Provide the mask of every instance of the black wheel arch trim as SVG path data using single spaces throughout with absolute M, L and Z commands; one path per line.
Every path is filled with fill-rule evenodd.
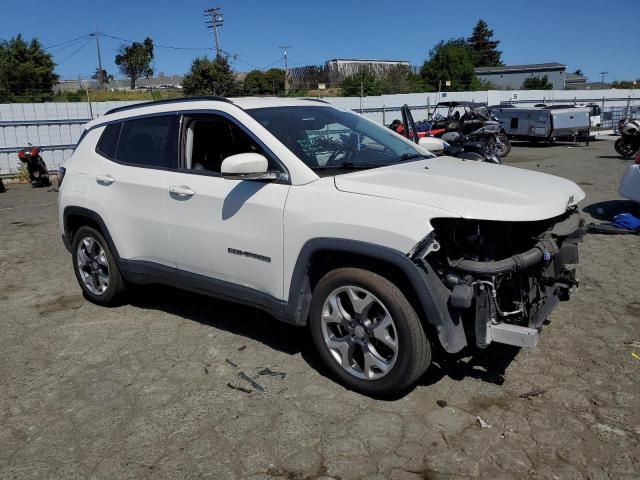
M 387 262 L 400 269 L 409 281 L 420 303 L 427 320 L 435 329 L 442 346 L 448 353 L 456 353 L 467 345 L 465 332 L 461 321 L 454 321 L 449 313 L 448 302 L 449 292 L 428 263 L 420 267 L 400 251 L 391 248 L 357 240 L 334 238 L 317 238 L 307 241 L 301 250 L 295 265 L 291 279 L 285 313 L 298 325 L 306 324 L 310 301 L 309 283 L 308 276 L 311 258 L 314 254 L 325 251 L 330 252 L 351 253 Z
M 103 236 L 108 244 L 108 246 L 116 261 L 119 262 L 120 258 L 119 254 L 107 227 L 101 216 L 94 211 L 83 207 L 73 206 L 68 206 L 64 208 L 63 219 L 63 227 L 64 231 L 63 238 L 65 245 L 70 250 L 74 240 L 70 234 L 68 218 L 73 216 L 84 217 L 96 223 L 99 227 Z

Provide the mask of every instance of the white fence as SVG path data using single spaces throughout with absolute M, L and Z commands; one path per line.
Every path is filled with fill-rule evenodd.
M 82 125 L 90 119 L 104 115 L 108 109 L 137 102 L 75 102 L 69 103 L 15 104 L 0 104 L 0 174 L 9 175 L 15 173 L 20 164 L 16 150 L 31 144 L 45 147 L 43 155 L 50 169 L 57 169 L 69 156 L 82 131 Z M 358 111 L 375 121 L 387 124 L 400 116 L 397 110 L 405 104 L 411 106 L 416 121 L 427 117 L 427 106 L 432 107 L 440 101 L 473 101 L 494 105 L 507 102 L 520 103 L 597 103 L 602 107 L 640 106 L 640 90 L 551 90 L 533 91 L 494 91 L 426 93 L 387 95 L 372 97 L 328 97 L 323 99 L 334 105 Z

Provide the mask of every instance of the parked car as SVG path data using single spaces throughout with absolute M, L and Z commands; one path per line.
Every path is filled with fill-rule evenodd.
M 581 221 L 577 208 L 585 193 L 571 181 L 532 171 L 431 155 L 427 150 L 357 114 L 319 101 L 297 99 L 204 97 L 167 100 L 118 108 L 87 124 L 77 147 L 60 172 L 59 221 L 64 243 L 71 253 L 75 274 L 86 299 L 103 306 L 122 300 L 129 284 L 161 283 L 261 308 L 284 322 L 308 327 L 319 355 L 339 380 L 352 389 L 371 394 L 393 393 L 412 385 L 427 370 L 435 344 L 452 354 L 468 345 L 483 348 L 492 343 L 534 347 L 542 325 L 559 300 L 567 300 L 574 286 Z
M 623 197 L 636 202 L 640 203 L 640 152 L 638 152 L 633 163 L 628 166 L 621 179 L 619 187 L 619 194 Z

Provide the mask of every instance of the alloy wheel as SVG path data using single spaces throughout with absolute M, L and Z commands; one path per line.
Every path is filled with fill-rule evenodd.
M 88 236 L 81 239 L 78 244 L 76 256 L 79 274 L 84 285 L 92 294 L 99 295 L 103 295 L 107 290 L 109 286 L 109 267 L 107 258 L 104 250 L 95 238 Z
M 349 285 L 338 288 L 329 294 L 323 305 L 321 319 L 321 327 L 324 340 L 333 358 L 342 368 L 355 377 L 366 380 L 376 380 L 385 376 L 394 367 L 398 354 L 398 336 L 395 324 L 387 308 L 374 294 L 363 288 Z

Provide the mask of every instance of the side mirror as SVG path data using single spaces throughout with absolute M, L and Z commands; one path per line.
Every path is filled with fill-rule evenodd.
M 432 153 L 438 155 L 442 153 L 445 149 L 445 143 L 442 139 L 434 137 L 430 137 L 426 136 L 419 139 L 417 144 L 426 149 Z
M 227 157 L 221 164 L 221 173 L 223 178 L 228 179 L 240 179 L 244 180 L 261 179 L 275 179 L 275 175 L 268 172 L 268 161 L 263 155 L 256 153 L 242 153 Z

